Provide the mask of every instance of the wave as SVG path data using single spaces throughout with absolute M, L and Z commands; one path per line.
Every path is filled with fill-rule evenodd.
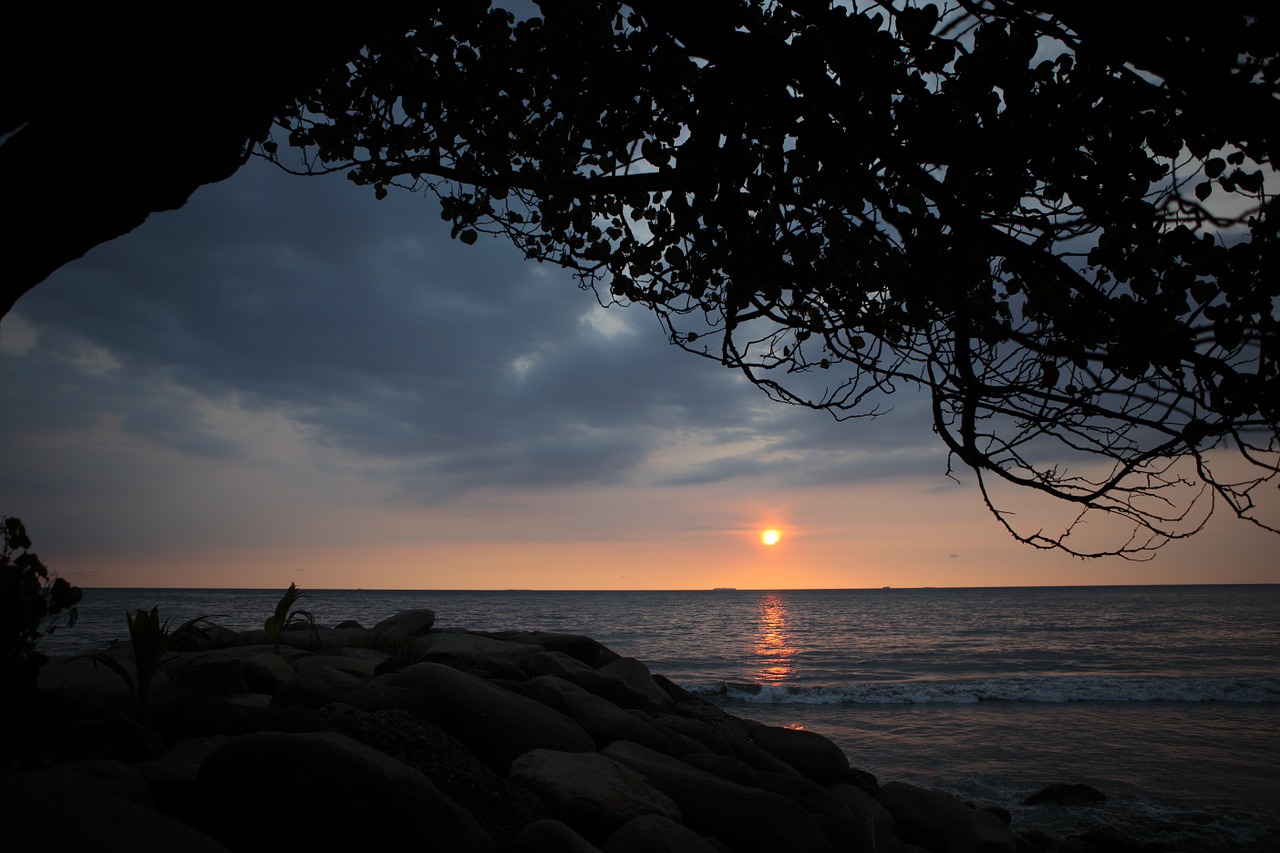
M 718 682 L 681 685 L 692 693 L 748 702 L 796 704 L 903 704 L 1003 702 L 1063 703 L 1074 702 L 1191 702 L 1280 703 L 1280 676 L 1183 678 L 1144 676 L 1003 676 L 962 680 L 923 680 L 896 682 L 862 682 L 837 686 L 816 686 L 785 684 Z

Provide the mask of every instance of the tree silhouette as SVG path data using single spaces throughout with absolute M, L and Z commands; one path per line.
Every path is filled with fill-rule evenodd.
M 1258 502 L 1280 473 L 1280 396 L 1275 184 L 1280 125 L 1280 28 L 1271 7 L 1249 2 L 1194 16 L 1172 16 L 1162 4 L 986 0 L 857 3 L 853 9 L 817 0 L 630 0 L 544 0 L 539 17 L 521 18 L 485 2 L 443 3 L 410 26 L 381 26 L 360 51 L 280 108 L 271 138 L 250 127 L 261 153 L 294 172 L 341 172 L 382 198 L 392 186 L 436 195 L 457 239 L 471 244 L 482 231 L 505 235 L 530 258 L 569 267 L 605 303 L 640 303 L 658 313 L 675 345 L 741 370 L 774 399 L 852 418 L 876 416 L 892 393 L 917 387 L 930 395 L 934 428 L 956 461 L 973 470 L 988 506 L 1014 537 L 1038 547 L 1139 558 L 1200 529 L 1216 503 L 1273 532 L 1278 524 Z M 1048 496 L 1073 509 L 1063 526 L 1047 531 L 1014 516 L 995 491 L 1003 483 Z M 1124 522 L 1119 540 L 1086 542 L 1084 522 L 1100 516 Z

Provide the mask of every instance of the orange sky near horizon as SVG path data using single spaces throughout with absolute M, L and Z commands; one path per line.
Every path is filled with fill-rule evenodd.
M 70 581 L 84 587 L 181 587 L 282 588 L 292 582 L 311 589 L 519 589 L 606 590 L 739 588 L 743 589 L 1010 586 L 1280 582 L 1272 535 L 1222 516 L 1195 538 L 1171 543 L 1150 562 L 1080 559 L 1019 544 L 1001 532 L 971 489 L 907 481 L 858 487 L 816 487 L 776 496 L 774 505 L 762 506 L 725 485 L 638 491 L 625 502 L 601 489 L 582 489 L 479 509 L 471 498 L 443 507 L 391 510 L 385 507 L 343 514 L 345 537 L 336 528 L 299 539 L 314 544 L 290 547 L 269 543 L 178 548 L 139 555 L 47 552 L 46 557 Z M 762 544 L 761 532 L 776 527 L 783 535 L 776 546 Z

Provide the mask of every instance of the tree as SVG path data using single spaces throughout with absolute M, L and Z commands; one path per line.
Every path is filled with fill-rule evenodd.
M 4 517 L 0 519 L 0 706 L 24 691 L 34 689 L 39 669 L 48 659 L 37 650 L 38 642 L 47 634 L 54 633 L 62 616 L 66 617 L 68 627 L 75 627 L 82 591 L 59 576 L 50 577 L 49 569 L 31 548 L 32 543 L 20 518 Z
M 512 240 L 529 258 L 567 266 L 605 302 L 641 303 L 658 314 L 676 345 L 740 370 L 774 399 L 854 418 L 876 416 L 891 393 L 915 386 L 929 395 L 935 429 L 955 460 L 973 470 L 994 516 L 1022 542 L 1082 555 L 1117 553 L 1138 558 L 1201 527 L 1216 503 L 1273 532 L 1278 524 L 1257 502 L 1280 473 L 1275 167 L 1280 141 L 1280 25 L 1268 5 L 1239 2 L 1226 11 L 1179 18 L 1155 3 L 971 0 L 938 5 L 904 0 L 847 6 L 814 0 L 630 0 L 544 0 L 535 18 L 476 2 L 436 4 L 407 26 L 355 27 L 364 46 L 277 110 L 274 136 L 247 122 L 234 126 L 265 155 L 299 174 L 341 171 L 382 198 L 391 186 L 435 194 L 460 241 L 491 231 Z M 1003 482 L 1075 508 L 1060 532 L 1021 527 L 994 492 Z M 1118 542 L 1081 542 L 1083 521 L 1116 518 L 1126 525 Z

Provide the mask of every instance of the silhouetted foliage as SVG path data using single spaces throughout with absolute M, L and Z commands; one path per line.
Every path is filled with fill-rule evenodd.
M 5 692 L 27 688 L 34 685 L 40 666 L 48 659 L 36 650 L 42 637 L 55 631 L 61 618 L 65 613 L 67 628 L 75 625 L 82 591 L 59 576 L 51 578 L 48 568 L 31 549 L 32 543 L 20 518 L 5 517 L 0 523 L 0 608 L 0 684 Z
M 1201 528 L 1217 500 L 1256 525 L 1277 529 L 1255 504 L 1258 486 L 1275 480 L 1280 439 L 1275 200 L 1280 36 L 1271 8 L 1249 3 L 1182 17 L 1152 3 L 1004 2 L 834 4 L 812 0 L 633 0 L 629 3 L 549 0 L 527 21 L 480 2 L 448 5 L 430 25 L 371 42 L 363 55 L 299 99 L 261 151 L 279 162 L 284 141 L 303 150 L 299 173 L 343 172 L 381 197 L 393 186 L 436 194 L 458 240 L 472 244 L 480 231 L 505 235 L 530 258 L 562 264 L 608 303 L 640 303 L 657 312 L 675 344 L 740 370 L 774 399 L 857 418 L 878 415 L 887 396 L 905 388 L 928 392 L 934 428 L 954 459 L 971 468 L 994 515 L 1021 541 L 1083 555 L 1118 553 L 1136 557 Z M 1060 532 L 1019 526 L 991 489 L 1000 482 L 1025 487 L 1076 507 Z M 1101 515 L 1125 522 L 1118 542 L 1083 542 L 1081 522 Z
M 97 665 L 102 664 L 119 676 L 126 684 L 138 703 L 137 710 L 139 718 L 145 717 L 156 679 L 175 659 L 166 657 L 175 639 L 188 634 L 204 640 L 208 637 L 203 625 L 210 617 L 200 616 L 187 621 L 176 629 L 170 629 L 170 620 L 161 621 L 157 605 L 148 612 L 138 608 L 134 614 L 125 613 L 134 667 L 133 674 L 107 652 L 95 652 L 85 656 Z M 178 660 L 179 665 L 188 661 Z
M 304 622 L 309 625 L 318 645 L 318 637 L 314 615 L 309 611 L 294 607 L 303 594 L 292 581 L 289 587 L 278 602 L 272 615 L 265 620 L 264 629 L 274 643 L 274 651 L 278 653 L 283 634 L 292 624 Z

